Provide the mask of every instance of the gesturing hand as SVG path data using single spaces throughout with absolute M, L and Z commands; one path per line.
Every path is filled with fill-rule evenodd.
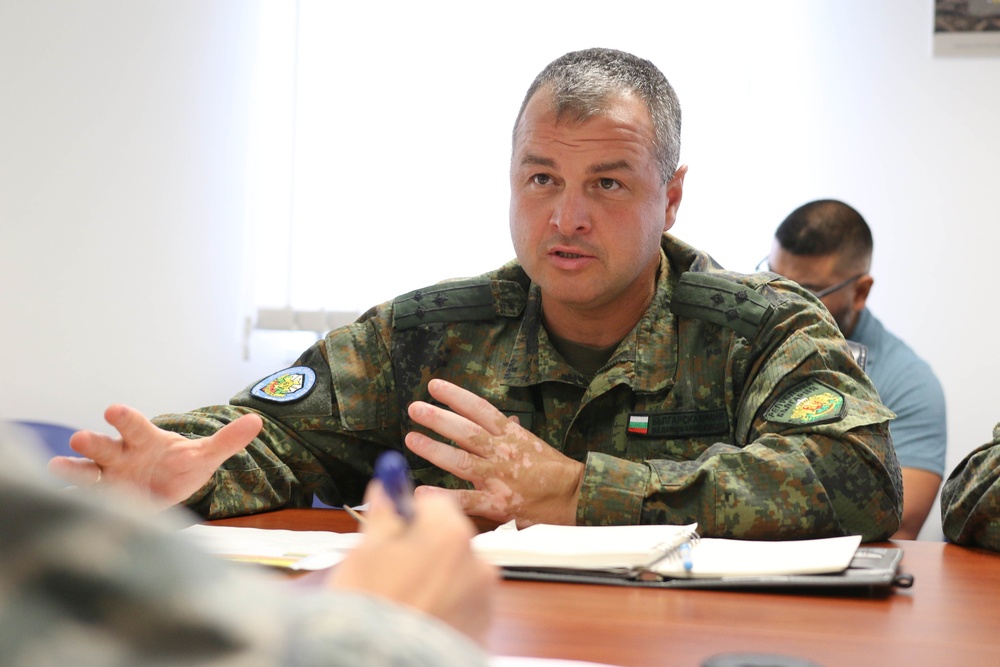
M 410 450 L 441 468 L 473 484 L 475 490 L 447 490 L 426 486 L 417 487 L 417 494 L 440 493 L 453 495 L 467 514 L 485 517 L 500 522 L 516 519 L 519 528 L 536 523 L 575 524 L 578 497 L 585 465 L 564 455 L 521 426 L 515 419 L 507 417 L 484 399 L 449 382 L 436 379 L 430 381 L 428 388 L 434 398 L 451 408 L 453 412 L 417 400 L 409 406 L 408 413 L 413 420 L 458 445 L 453 447 L 416 432 L 407 433 L 405 443 Z
M 70 446 L 86 458 L 54 457 L 48 467 L 56 475 L 82 487 L 99 481 L 126 486 L 147 496 L 161 506 L 173 505 L 184 500 L 200 488 L 226 459 L 242 449 L 259 433 L 263 423 L 257 414 L 248 414 L 222 428 L 210 437 L 193 439 L 158 428 L 138 411 L 123 405 L 112 405 L 104 413 L 105 420 L 119 432 L 120 438 L 87 431 L 76 432 L 70 439 Z

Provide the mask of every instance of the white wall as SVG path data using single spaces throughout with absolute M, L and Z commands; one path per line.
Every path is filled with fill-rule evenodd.
M 451 118 L 473 118 L 475 152 L 492 166 L 479 168 L 463 161 L 444 173 L 426 169 L 426 156 L 379 147 L 380 127 L 365 128 L 359 113 L 351 132 L 368 132 L 374 151 L 392 157 L 393 178 L 364 171 L 392 192 L 398 178 L 422 179 L 428 203 L 406 197 L 409 212 L 429 209 L 444 230 L 505 224 L 509 127 L 525 86 L 547 61 L 570 49 L 599 45 L 628 49 L 656 62 L 676 86 L 685 110 L 683 159 L 691 168 L 676 233 L 735 269 L 750 269 L 766 251 L 773 228 L 793 207 L 816 197 L 839 197 L 855 205 L 872 224 L 876 245 L 872 308 L 932 364 L 944 384 L 949 406 L 950 468 L 971 448 L 987 440 L 1000 410 L 991 388 L 1000 368 L 991 335 L 999 323 L 991 264 L 1000 238 L 994 184 L 1000 165 L 1000 59 L 931 57 L 932 0 L 722 0 L 665 0 L 658 2 L 509 2 L 492 5 L 371 3 L 345 16 L 345 34 L 358 35 L 367 48 L 408 64 L 427 56 L 428 91 L 459 94 L 446 108 Z M 255 3 L 236 0 L 7 0 L 0 3 L 0 307 L 4 324 L 0 360 L 5 389 L 0 409 L 4 416 L 48 418 L 99 429 L 101 409 L 112 401 L 129 402 L 149 414 L 223 401 L 275 363 L 261 355 L 242 361 L 240 327 L 246 304 L 243 235 L 245 140 L 255 33 Z M 480 75 L 442 86 L 450 50 L 454 59 L 474 63 Z M 359 207 L 368 220 L 392 217 L 380 200 Z M 365 104 L 378 105 L 375 82 L 370 90 L 355 90 Z M 490 252 L 506 258 L 510 246 L 490 242 Z M 923 536 L 939 536 L 936 512 Z
M 7 417 L 52 419 L 93 428 L 101 427 L 103 407 L 120 400 L 152 413 L 225 400 L 250 379 L 241 362 L 239 328 L 242 271 L 243 173 L 248 90 L 255 36 L 253 4 L 241 2 L 90 0 L 9 0 L 0 4 L 0 313 L 4 323 L 0 363 L 6 388 L 0 410 Z

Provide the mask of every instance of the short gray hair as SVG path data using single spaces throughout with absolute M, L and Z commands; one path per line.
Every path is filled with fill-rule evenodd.
M 520 108 L 513 130 L 515 140 L 524 111 L 532 97 L 542 88 L 553 95 L 557 116 L 570 112 L 580 121 L 605 112 L 613 96 L 626 92 L 636 94 L 647 106 L 654 126 L 655 140 L 654 149 L 664 181 L 670 180 L 678 166 L 680 149 L 681 109 L 677 96 L 668 81 L 659 69 L 649 61 L 624 52 L 601 47 L 567 53 L 546 66 L 529 87 Z

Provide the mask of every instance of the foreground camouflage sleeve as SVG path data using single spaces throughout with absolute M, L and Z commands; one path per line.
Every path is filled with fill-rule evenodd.
M 953 471 L 942 488 L 941 497 L 943 530 L 947 538 L 957 544 L 983 547 L 1000 552 L 1000 423 L 993 430 L 993 441 L 974 450 Z
M 750 315 L 730 338 L 725 371 L 718 381 L 725 385 L 691 389 L 693 393 L 725 392 L 731 428 L 729 441 L 718 441 L 691 458 L 633 461 L 603 453 L 589 453 L 578 511 L 578 523 L 685 523 L 696 520 L 705 535 L 754 539 L 784 539 L 859 534 L 867 541 L 885 539 L 898 529 L 902 507 L 901 474 L 887 428 L 893 414 L 881 404 L 869 380 L 854 363 L 834 323 L 796 289 L 763 284 L 756 293 L 734 291 L 732 307 Z M 706 340 L 714 343 L 709 327 L 698 328 L 687 347 L 682 326 L 678 356 L 705 363 Z
M 471 641 L 434 619 L 363 594 L 295 590 L 267 576 L 214 559 L 182 541 L 173 531 L 182 524 L 179 516 L 159 516 L 170 525 L 153 526 L 153 510 L 144 513 L 136 499 L 53 488 L 36 461 L 25 460 L 25 443 L 0 433 L 0 528 L 0 664 L 6 667 L 34 667 L 38 665 L 113 666 L 205 665 L 243 667 L 283 665 L 326 666 L 385 665 L 448 666 L 487 665 L 486 656 Z

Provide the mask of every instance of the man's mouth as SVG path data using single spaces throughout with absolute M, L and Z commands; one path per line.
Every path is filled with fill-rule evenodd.
M 583 257 L 583 255 L 567 252 L 557 251 L 553 253 L 560 257 L 565 258 L 579 258 Z

